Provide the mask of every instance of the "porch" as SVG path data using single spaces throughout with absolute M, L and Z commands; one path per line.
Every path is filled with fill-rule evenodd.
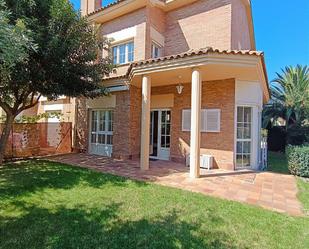
M 70 154 L 66 155 L 50 157 L 49 160 L 65 163 L 98 171 L 130 178 L 130 179 L 156 183 L 162 185 L 200 193 L 202 194 L 259 206 L 271 210 L 283 213 L 288 213 L 294 215 L 302 215 L 302 207 L 297 198 L 297 185 L 294 177 L 289 175 L 285 175 L 267 172 L 241 171 L 213 170 L 210 171 L 201 169 L 201 176 L 198 180 L 189 178 L 189 168 L 181 164 L 168 161 L 150 161 L 150 166 L 148 171 L 141 171 L 139 160 L 119 160 L 105 157 L 86 154 Z
M 130 85 L 138 88 L 141 94 L 140 118 L 141 122 L 140 133 L 140 168 L 145 171 L 149 169 L 149 155 L 153 155 L 153 145 L 157 143 L 156 158 L 175 161 L 183 160 L 184 157 L 189 157 L 190 172 L 189 176 L 194 179 L 200 177 L 200 155 L 213 156 L 217 168 L 231 170 L 242 168 L 258 169 L 261 165 L 259 160 L 260 154 L 259 147 L 262 103 L 267 101 L 268 97 L 267 82 L 267 76 L 263 69 L 263 58 L 259 52 L 237 51 L 221 51 L 208 48 L 197 51 L 191 51 L 180 55 L 133 63 L 129 71 L 129 77 Z M 153 114 L 157 109 L 162 114 L 163 124 L 159 118 L 158 126 L 160 131 L 153 133 Z M 153 134 L 159 137 L 158 141 L 153 142 Z

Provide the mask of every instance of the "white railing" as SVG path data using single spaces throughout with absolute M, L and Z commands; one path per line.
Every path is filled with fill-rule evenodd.
M 264 137 L 264 135 L 261 139 L 261 169 L 263 170 L 267 169 L 268 165 L 268 152 L 267 137 Z

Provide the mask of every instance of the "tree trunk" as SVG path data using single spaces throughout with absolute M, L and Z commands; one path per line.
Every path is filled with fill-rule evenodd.
M 14 116 L 11 114 L 7 114 L 6 119 L 5 126 L 2 132 L 0 140 L 0 165 L 2 165 L 4 159 L 4 155 L 8 140 L 13 124 L 14 120 Z

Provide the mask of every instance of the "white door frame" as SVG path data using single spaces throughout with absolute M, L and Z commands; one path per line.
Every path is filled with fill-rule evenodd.
M 238 170 L 245 169 L 243 170 L 249 169 L 253 169 L 253 163 L 254 149 L 254 145 L 253 147 L 255 140 L 254 142 L 253 130 L 255 126 L 254 121 L 255 123 L 254 112 L 254 108 L 255 106 L 250 104 L 244 103 L 245 104 L 237 103 L 235 106 L 235 120 L 234 124 L 235 136 L 234 135 L 235 140 L 234 149 L 234 155 L 235 169 Z M 237 166 L 237 140 L 238 142 L 237 135 L 237 117 L 238 113 L 237 111 L 238 107 L 247 107 L 251 108 L 251 136 L 250 140 L 248 139 L 246 140 L 250 141 L 251 144 L 250 149 L 250 165 L 246 167 L 241 167 Z
M 167 108 L 160 108 L 158 109 L 151 109 L 151 112 L 158 111 L 158 131 L 157 136 L 158 134 L 158 139 L 157 144 L 158 142 L 157 152 L 157 156 L 148 156 L 152 159 L 166 160 L 170 160 L 170 148 L 169 149 L 163 148 L 161 148 L 161 129 L 162 119 L 161 121 L 162 116 L 163 115 L 161 115 L 163 111 L 170 111 L 171 114 L 171 109 Z M 164 158 L 165 157 L 160 157 L 160 152 L 161 150 L 165 150 L 168 154 L 169 156 Z M 151 131 L 152 141 L 151 141 L 153 144 L 153 136 L 154 130 L 153 121 L 155 120 L 152 120 L 152 124 Z M 171 134 L 171 129 L 170 132 Z M 171 139 L 170 142 L 171 144 Z M 171 135 L 170 136 L 171 138 Z
M 94 143 L 91 142 L 92 128 L 92 119 L 93 111 L 98 111 L 96 112 L 105 111 L 113 111 L 112 109 L 100 108 L 95 108 L 93 109 L 88 109 L 89 113 L 89 117 L 88 142 L 88 153 L 93 154 L 106 156 L 110 157 L 112 156 L 113 148 L 113 144 L 99 144 L 98 142 Z M 98 146 L 100 145 L 101 147 L 105 147 L 104 151 L 106 152 L 101 154 L 100 153 L 96 153 L 92 150 L 93 148 L 93 146 Z M 97 129 L 96 133 L 99 134 L 101 133 L 98 131 L 99 127 L 99 119 L 98 117 L 96 121 L 97 125 Z M 113 135 L 113 132 L 111 132 L 107 134 L 107 133 L 104 135 Z M 113 123 L 113 120 L 112 121 Z

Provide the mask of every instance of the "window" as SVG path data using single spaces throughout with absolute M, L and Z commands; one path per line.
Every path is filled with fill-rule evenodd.
M 237 131 L 236 160 L 236 164 L 238 168 L 249 167 L 251 164 L 251 156 L 252 134 L 252 108 L 250 107 L 246 107 L 240 106 L 242 107 L 237 107 Z
M 157 45 L 156 43 L 152 43 L 152 58 L 157 58 L 161 56 L 161 48 L 162 50 L 161 46 Z
M 170 148 L 170 143 L 171 133 L 170 129 L 171 125 L 171 111 L 162 111 L 161 114 L 161 148 Z
M 113 143 L 113 112 L 110 110 L 103 110 L 97 111 L 99 110 L 95 111 L 92 111 L 91 130 L 91 143 L 97 144 L 112 145 Z
M 128 42 L 130 43 L 126 43 L 122 44 L 112 47 L 113 63 L 116 64 L 123 64 L 131 62 L 134 60 L 134 43 L 132 42 Z
M 201 112 L 201 132 L 220 132 L 221 109 L 202 109 Z M 190 131 L 191 127 L 191 110 L 183 110 L 182 113 L 182 131 Z

